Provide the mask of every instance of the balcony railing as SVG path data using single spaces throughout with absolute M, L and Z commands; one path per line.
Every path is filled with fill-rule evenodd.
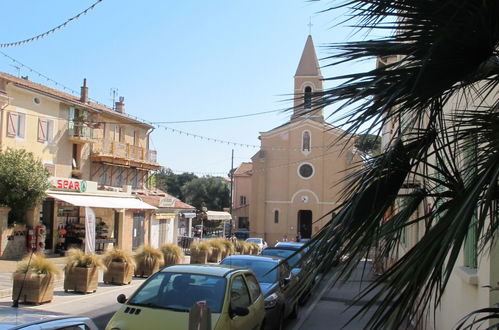
M 92 131 L 93 133 L 93 129 L 84 124 L 71 121 L 69 121 L 69 126 L 68 133 L 70 137 L 70 138 L 74 138 L 86 140 L 92 140 L 93 136 Z
M 110 156 L 123 159 L 150 163 L 157 164 L 157 159 L 156 154 L 158 153 L 154 150 L 148 150 L 144 148 L 125 143 L 113 141 L 108 141 L 98 141 L 92 145 L 92 154 L 100 155 L 105 156 Z

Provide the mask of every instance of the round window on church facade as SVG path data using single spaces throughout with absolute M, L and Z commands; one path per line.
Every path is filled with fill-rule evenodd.
M 306 179 L 307 179 L 313 176 L 314 172 L 314 169 L 312 165 L 307 163 L 303 163 L 305 164 L 300 165 L 298 169 L 298 173 L 301 178 Z

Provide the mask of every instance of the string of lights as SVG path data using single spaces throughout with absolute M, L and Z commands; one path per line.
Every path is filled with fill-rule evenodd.
M 268 111 L 259 112 L 253 113 L 240 115 L 232 116 L 221 117 L 204 119 L 187 120 L 175 121 L 151 122 L 154 124 L 170 124 L 187 123 L 204 122 L 217 121 L 248 117 L 261 115 L 265 114 L 278 112 L 282 112 L 284 110 L 270 110 Z
M 68 19 L 63 23 L 43 33 L 30 38 L 19 41 L 6 43 L 1 43 L 0 48 L 5 48 L 9 47 L 20 46 L 44 38 L 53 33 L 65 27 L 70 23 L 75 20 L 79 19 L 82 15 L 86 15 L 90 11 L 98 4 L 104 0 L 97 0 L 95 3 L 83 11 L 72 17 Z

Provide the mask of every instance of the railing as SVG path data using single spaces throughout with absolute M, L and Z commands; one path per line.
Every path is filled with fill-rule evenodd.
M 186 236 L 178 236 L 177 239 L 177 245 L 183 249 L 184 254 L 189 255 L 190 255 L 190 247 L 193 242 L 199 240 L 199 238 L 192 237 Z
M 89 140 L 92 139 L 92 135 L 93 129 L 84 124 L 78 123 L 71 121 L 70 120 L 69 125 L 68 133 L 70 137 L 80 138 Z
M 99 154 L 108 155 L 119 158 L 136 160 L 137 161 L 145 161 L 151 163 L 157 163 L 156 152 L 155 150 L 147 150 L 141 147 L 136 146 L 129 144 L 120 142 L 104 140 L 95 142 L 92 146 L 92 154 Z

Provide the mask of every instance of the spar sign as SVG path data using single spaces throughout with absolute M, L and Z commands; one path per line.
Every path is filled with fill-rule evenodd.
M 70 178 L 64 178 L 52 177 L 49 179 L 53 190 L 60 190 L 78 192 L 84 192 L 86 191 L 86 187 L 87 185 L 85 180 L 74 179 Z

